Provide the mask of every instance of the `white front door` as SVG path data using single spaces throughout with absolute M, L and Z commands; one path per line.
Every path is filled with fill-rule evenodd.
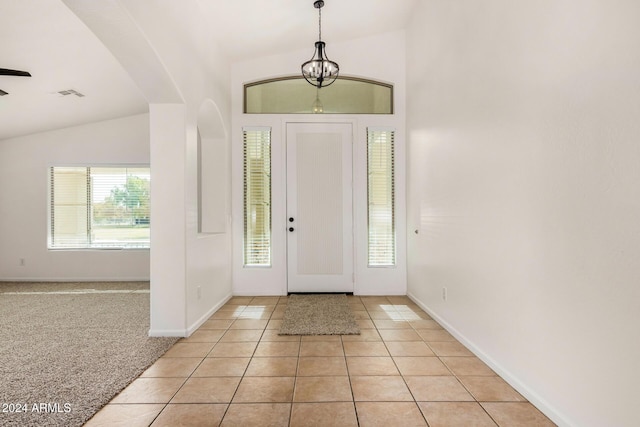
M 287 123 L 287 244 L 288 292 L 353 292 L 353 226 L 352 203 L 352 124 L 300 123 Z

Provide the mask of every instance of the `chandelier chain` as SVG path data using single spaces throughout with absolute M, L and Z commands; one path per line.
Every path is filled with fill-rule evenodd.
M 321 33 L 321 8 L 318 8 L 319 16 L 319 39 L 317 40 L 321 41 L 322 40 Z

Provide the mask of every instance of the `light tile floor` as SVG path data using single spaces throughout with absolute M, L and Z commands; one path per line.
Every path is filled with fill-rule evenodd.
M 428 426 L 432 427 L 445 426 L 553 426 L 553 423 L 462 345 L 407 297 L 365 297 L 349 296 L 349 302 L 361 329 L 360 336 L 277 336 L 288 297 L 234 297 L 188 338 L 180 340 L 161 358 L 92 418 L 86 426 L 285 426 Z

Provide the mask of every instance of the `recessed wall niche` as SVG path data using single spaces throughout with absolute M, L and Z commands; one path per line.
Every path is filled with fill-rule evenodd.
M 206 234 L 226 233 L 228 213 L 228 170 L 227 147 L 224 127 L 218 110 L 214 102 L 207 99 L 201 106 L 198 116 L 197 155 L 198 207 L 198 232 Z

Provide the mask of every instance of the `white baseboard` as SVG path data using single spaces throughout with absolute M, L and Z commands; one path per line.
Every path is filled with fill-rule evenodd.
M 251 297 L 261 297 L 282 296 L 286 296 L 287 294 L 288 293 L 275 294 L 272 292 L 266 292 L 268 293 L 260 292 L 234 292 L 233 291 L 232 296 L 246 297 L 250 296 Z
M 149 338 L 150 337 L 185 337 L 186 335 L 186 330 L 165 330 L 151 329 L 148 333 Z
M 556 424 L 561 427 L 574 427 L 576 424 L 572 422 L 555 407 L 530 388 L 515 375 L 511 372 L 505 369 L 495 360 L 487 354 L 472 341 L 462 334 L 455 328 L 412 294 L 407 291 L 407 296 L 435 320 L 445 329 L 508 383 Z
M 371 296 L 405 296 L 406 294 L 407 293 L 383 292 L 385 291 L 375 292 L 362 292 L 354 291 L 354 296 L 364 296 L 362 297 Z
M 186 329 L 163 330 L 159 329 L 152 329 L 148 332 L 150 337 L 188 337 L 200 327 L 204 322 L 208 320 L 210 316 L 214 313 L 228 301 L 232 298 L 232 294 L 228 294 L 222 301 L 217 304 L 209 310 L 195 322 L 191 326 Z
M 277 294 L 270 293 L 252 292 L 234 292 L 232 296 L 240 296 L 238 297 L 251 296 L 259 297 L 266 296 L 287 296 L 289 293 Z M 405 293 L 400 293 L 396 294 L 396 293 L 383 292 L 377 293 L 378 292 L 370 293 L 358 293 L 356 290 L 352 293 L 356 296 L 405 296 Z
M 150 277 L 0 277 L 0 282 L 150 282 Z
M 186 333 L 187 333 L 186 337 L 190 336 L 194 332 L 205 322 L 209 319 L 209 317 L 215 313 L 218 310 L 227 302 L 234 296 L 230 293 L 220 302 L 213 307 L 206 313 L 189 327 L 187 329 Z

